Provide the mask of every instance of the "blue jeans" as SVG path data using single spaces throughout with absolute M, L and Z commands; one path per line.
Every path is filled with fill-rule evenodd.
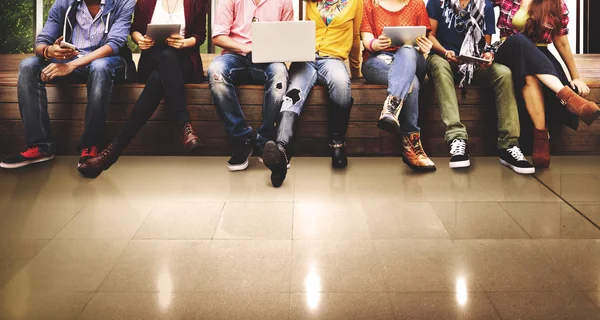
M 317 56 L 315 62 L 293 62 L 290 68 L 290 82 L 288 89 L 281 106 L 281 111 L 292 111 L 300 115 L 304 106 L 306 99 L 314 85 L 318 83 L 325 86 L 329 95 L 330 100 L 335 107 L 344 108 L 348 108 L 352 105 L 351 88 L 351 81 L 346 66 L 342 60 L 334 58 L 326 58 Z
M 251 55 L 245 56 L 234 54 L 224 54 L 215 58 L 208 68 L 209 87 L 219 116 L 222 121 L 229 136 L 233 138 L 242 137 L 251 134 L 252 128 L 246 125 L 244 115 L 236 94 L 235 85 L 247 83 L 264 84 L 265 88 L 263 108 L 262 114 L 263 118 L 262 124 L 258 131 L 257 139 L 259 147 L 275 138 L 276 130 L 274 125 L 281 105 L 282 98 L 287 89 L 288 73 L 284 63 L 265 63 L 257 64 L 252 62 Z
M 55 79 L 49 83 L 61 84 L 74 83 L 87 83 L 87 104 L 84 122 L 85 126 L 79 147 L 84 148 L 93 145 L 102 145 L 104 124 L 106 117 L 108 104 L 114 81 L 124 79 L 126 63 L 124 59 L 119 56 L 112 56 L 95 60 L 87 66 L 75 70 L 68 76 Z M 61 63 L 57 61 L 48 62 L 38 56 L 25 58 L 19 65 L 18 86 L 18 99 L 21 116 L 25 129 L 27 147 L 38 146 L 49 152 L 55 153 L 55 146 L 51 134 L 51 126 L 48 111 L 48 103 L 46 85 L 40 78 L 41 71 L 52 62 Z
M 424 78 L 426 70 L 426 60 L 415 48 L 401 47 L 395 53 L 391 52 L 383 52 L 373 53 L 369 58 L 362 66 L 362 72 L 365 79 L 371 83 L 388 85 L 388 94 L 400 99 L 404 99 L 404 104 L 399 119 L 402 131 L 406 133 L 411 133 L 420 131 L 418 124 L 419 107 L 418 102 L 418 98 L 420 86 L 420 82 Z

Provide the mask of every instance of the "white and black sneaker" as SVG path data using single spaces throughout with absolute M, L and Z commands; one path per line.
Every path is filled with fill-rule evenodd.
M 449 168 L 465 168 L 470 166 L 469 152 L 468 151 L 467 140 L 458 138 L 460 139 L 453 139 L 449 145 L 451 158 L 449 164 Z
M 229 171 L 239 171 L 244 170 L 248 167 L 249 161 L 249 157 L 252 155 L 254 147 L 252 138 L 246 137 L 239 137 L 233 139 L 232 144 L 233 149 L 232 151 L 232 155 L 227 164 Z
M 510 168 L 514 171 L 520 174 L 534 174 L 535 170 L 534 166 L 529 163 L 518 146 L 514 146 L 507 149 L 500 149 L 499 151 L 500 163 Z

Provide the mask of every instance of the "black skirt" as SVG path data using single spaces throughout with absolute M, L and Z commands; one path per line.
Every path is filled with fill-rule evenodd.
M 506 39 L 500 47 L 495 56 L 495 61 L 501 64 L 505 65 L 511 69 L 517 98 L 521 113 L 527 114 L 522 94 L 522 89 L 525 85 L 525 79 L 527 75 L 545 74 L 557 76 L 564 85 L 569 85 L 569 80 L 557 58 L 552 54 L 546 46 L 536 46 L 532 40 L 521 34 L 515 34 Z M 556 127 L 557 124 L 564 124 L 576 130 L 578 126 L 579 120 L 577 116 L 567 111 L 565 107 L 551 90 L 545 87 L 544 93 L 545 103 L 546 119 L 549 129 Z

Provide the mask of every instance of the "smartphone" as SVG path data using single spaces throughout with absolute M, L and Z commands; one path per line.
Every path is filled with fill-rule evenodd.
M 67 42 L 63 40 L 62 42 L 61 40 L 60 47 L 63 48 L 69 48 L 77 51 L 78 49 L 74 45 Z

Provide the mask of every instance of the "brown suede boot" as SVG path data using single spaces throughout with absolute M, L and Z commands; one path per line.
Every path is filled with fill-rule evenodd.
M 402 134 L 403 150 L 403 162 L 407 164 L 410 168 L 416 171 L 420 171 L 429 172 L 437 170 L 432 160 L 428 158 L 428 157 L 423 149 L 420 139 L 420 133 L 416 132 L 411 134 Z
M 192 152 L 195 149 L 201 146 L 201 144 L 199 138 L 196 134 L 191 124 L 192 123 L 186 122 L 183 126 L 183 139 L 182 141 L 184 145 L 185 152 L 188 153 Z
M 572 90 L 569 86 L 565 86 L 558 92 L 556 96 L 560 99 L 562 104 L 565 105 L 568 111 L 578 116 L 582 120 L 589 126 L 596 118 L 600 117 L 600 108 L 596 103 L 589 101 L 582 97 Z
M 532 161 L 534 166 L 538 168 L 548 168 L 550 163 L 550 157 L 549 134 L 547 129 L 539 130 L 534 128 L 533 148 L 532 155 Z

